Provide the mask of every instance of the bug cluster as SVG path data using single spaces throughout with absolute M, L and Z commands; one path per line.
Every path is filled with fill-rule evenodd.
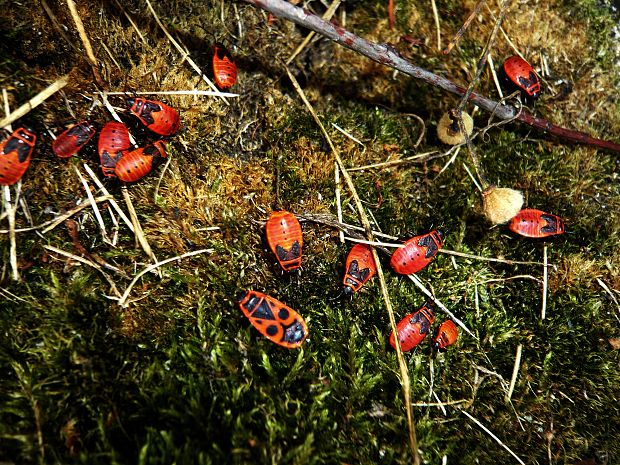
M 275 298 L 255 290 L 241 291 L 237 298 L 237 303 L 244 314 L 258 331 L 274 343 L 287 348 L 299 348 L 308 336 L 308 326 L 300 314 Z M 265 225 L 265 235 L 269 247 L 284 272 L 290 272 L 302 268 L 303 231 L 295 215 L 285 210 L 272 212 Z M 445 232 L 434 228 L 429 232 L 409 238 L 390 257 L 390 266 L 397 274 L 410 275 L 422 270 L 434 259 L 444 242 Z M 365 285 L 378 272 L 371 246 L 358 242 L 350 250 L 346 258 L 340 296 L 351 297 Z M 397 337 L 403 352 L 410 351 L 422 342 L 431 329 L 435 318 L 435 307 L 431 301 L 426 301 L 414 312 L 406 315 L 396 326 L 396 335 L 392 332 L 389 339 L 390 345 L 395 349 Z M 543 238 L 565 232 L 563 220 L 558 216 L 533 209 L 522 209 L 510 222 L 509 229 L 515 233 L 529 238 Z M 431 344 L 434 351 L 444 350 L 455 343 L 458 337 L 458 330 L 454 322 L 448 318 L 439 325 Z
M 175 134 L 180 126 L 180 117 L 178 111 L 162 102 L 140 98 L 129 98 L 126 102 L 129 113 L 138 118 L 143 125 L 160 139 L 145 144 L 137 148 L 131 148 L 130 135 L 127 127 L 123 122 L 111 121 L 104 124 L 99 134 L 98 143 L 98 151 L 102 172 L 107 178 L 117 178 L 124 182 L 135 182 L 147 175 L 167 158 L 165 147 L 167 138 Z M 68 129 L 58 136 L 53 145 L 54 152 L 61 158 L 67 158 L 78 152 L 95 135 L 95 129 L 92 123 L 84 121 Z
M 128 127 L 122 122 L 112 121 L 105 123 L 100 132 L 98 140 L 98 151 L 102 173 L 108 178 L 117 178 L 126 183 L 138 181 L 151 172 L 167 158 L 166 147 L 167 139 L 176 133 L 180 126 L 180 117 L 177 110 L 160 101 L 138 98 L 129 98 L 126 102 L 129 113 L 138 118 L 143 125 L 152 133 L 158 136 L 158 139 L 132 149 Z M 23 126 L 15 130 L 10 136 L 0 143 L 0 185 L 11 185 L 19 181 L 29 167 L 37 136 L 31 128 Z M 52 150 L 60 158 L 70 158 L 87 145 L 97 132 L 94 124 L 89 121 L 81 121 L 60 133 L 52 143 Z M 234 59 L 224 45 L 218 42 L 214 44 L 212 60 L 212 70 L 215 83 L 219 89 L 226 90 L 233 86 L 237 79 L 237 69 Z
M 257 291 L 243 291 L 237 298 L 238 305 L 254 327 L 266 337 L 277 344 L 289 348 L 300 347 L 308 334 L 308 328 L 304 320 L 296 311 L 274 298 Z M 302 261 L 303 235 L 300 223 L 292 213 L 283 210 L 272 212 L 265 225 L 265 232 L 268 245 L 283 271 L 288 272 L 300 269 Z M 390 265 L 398 274 L 412 274 L 424 268 L 436 255 L 443 243 L 444 233 L 438 230 L 433 230 L 428 233 L 413 237 L 406 241 L 403 248 L 397 250 L 392 256 Z M 342 283 L 341 295 L 350 297 L 364 286 L 376 273 L 377 269 L 370 245 L 359 243 L 353 246 L 347 255 Z M 422 310 L 418 310 L 414 320 L 410 314 L 402 320 L 397 327 L 400 340 L 406 339 L 408 344 L 403 344 L 403 350 L 410 350 L 423 339 L 434 319 L 434 312 L 430 309 L 427 314 L 433 318 L 419 318 Z M 442 349 L 456 341 L 457 331 L 453 323 L 449 321 L 442 325 L 435 342 L 438 349 Z M 390 340 L 394 347 L 394 335 Z M 431 309 L 430 304 L 425 307 Z

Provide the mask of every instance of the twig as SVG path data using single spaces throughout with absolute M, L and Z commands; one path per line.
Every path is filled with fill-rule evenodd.
M 361 38 L 339 26 L 326 21 L 304 9 L 295 6 L 283 0 L 242 0 L 267 11 L 279 17 L 287 19 L 303 27 L 313 30 L 339 44 L 363 55 L 379 63 L 396 69 L 415 78 L 423 80 L 432 85 L 461 96 L 465 94 L 465 88 L 454 83 L 447 79 L 412 64 L 400 56 L 397 51 L 386 45 L 374 43 Z M 555 125 L 543 118 L 537 118 L 525 111 L 520 112 L 513 105 L 501 104 L 473 91 L 469 98 L 470 102 L 489 112 L 494 112 L 499 119 L 515 119 L 543 131 L 571 142 L 598 147 L 620 153 L 620 144 L 591 137 L 585 133 L 564 128 Z
M 93 74 L 95 78 L 97 85 L 102 88 L 107 87 L 100 75 L 98 69 L 98 62 L 91 45 L 83 23 L 77 11 L 76 5 L 73 0 L 66 0 L 71 15 L 76 25 L 77 30 L 85 49 L 88 60 L 90 62 Z
M 511 454 L 521 465 L 525 465 L 525 463 L 509 448 L 494 434 L 479 421 L 466 411 L 461 409 L 461 413 L 465 415 L 477 425 L 490 436 L 501 446 Z
M 512 375 L 508 391 L 505 397 L 506 402 L 510 401 L 512 396 L 518 375 L 521 362 L 522 348 L 522 344 L 518 344 Z
M 192 256 L 204 253 L 213 253 L 215 249 L 202 249 L 190 252 L 155 263 L 145 268 L 136 275 L 120 298 L 117 304 L 123 307 L 127 307 L 127 299 L 133 287 L 140 278 L 147 273 L 164 265 L 171 262 L 176 261 Z
M 340 170 L 351 193 L 361 222 L 363 226 L 368 239 L 372 241 L 374 239 L 371 227 L 367 216 L 351 177 L 347 172 L 337 149 L 333 144 L 329 135 L 295 78 L 287 68 L 288 76 L 297 92 L 300 97 L 317 123 L 329 145 Z M 396 349 L 405 404 L 409 434 L 410 445 L 413 456 L 413 461 L 414 465 L 419 465 L 420 461 L 420 457 L 418 451 L 416 434 L 411 399 L 410 382 L 407 365 L 397 337 Z M 377 250 L 373 247 L 371 249 L 377 269 L 377 275 L 389 318 L 392 331 L 396 334 L 396 322 L 394 313 L 386 286 L 385 279 L 378 255 Z
M 6 127 L 18 119 L 24 116 L 51 96 L 68 84 L 68 74 L 58 79 L 52 84 L 32 98 L 27 102 L 19 107 L 13 112 L 0 121 L 0 127 Z
M 394 1 L 396 0 L 388 0 L 388 22 L 389 28 L 390 30 L 394 29 L 395 25 L 395 8 Z

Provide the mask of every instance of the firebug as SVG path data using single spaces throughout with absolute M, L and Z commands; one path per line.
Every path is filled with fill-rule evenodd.
M 397 249 L 393 254 L 390 261 L 390 265 L 395 272 L 408 275 L 415 273 L 424 268 L 436 255 L 443 244 L 444 234 L 441 230 L 433 230 L 428 233 L 411 238 L 404 243 L 404 247 Z
M 242 291 L 237 298 L 237 302 L 241 310 L 255 328 L 262 334 L 273 342 L 283 347 L 292 349 L 300 347 L 308 335 L 308 329 L 305 321 L 296 311 L 274 298 L 258 291 Z
M 416 312 L 406 315 L 397 325 L 397 332 L 401 348 L 403 352 L 409 351 L 416 347 L 426 336 L 430 329 L 435 317 L 434 309 L 430 302 L 426 301 Z M 396 348 L 396 345 L 394 333 L 392 332 L 389 340 L 391 347 Z
M 270 248 L 284 271 L 291 271 L 300 268 L 302 260 L 302 256 L 303 238 L 301 225 L 295 216 L 291 213 L 287 211 L 274 211 L 268 219 L 265 226 L 267 242 Z
M 94 125 L 87 121 L 83 121 L 74 125 L 63 132 L 52 142 L 52 149 L 56 155 L 61 158 L 66 158 L 70 157 L 79 151 L 82 147 L 86 145 L 95 134 L 96 132 Z
M 565 232 L 565 226 L 563 220 L 558 216 L 535 209 L 523 209 L 509 222 L 509 229 L 515 233 L 526 237 L 535 238 L 541 238 L 561 234 Z
M 25 127 L 20 127 L 14 131 L 11 135 L 0 144 L 0 185 L 12 185 L 19 181 L 29 166 L 32 154 L 36 140 L 36 136 L 33 131 Z
M 161 102 L 142 98 L 128 98 L 127 103 L 130 112 L 140 119 L 141 122 L 150 130 L 157 134 L 164 136 L 169 136 L 177 132 L 180 126 L 180 117 L 177 110 Z

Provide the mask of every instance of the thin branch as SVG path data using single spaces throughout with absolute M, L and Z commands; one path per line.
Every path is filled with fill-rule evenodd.
M 289 20 L 301 26 L 314 31 L 341 45 L 365 56 L 381 64 L 388 66 L 447 91 L 461 96 L 465 94 L 466 89 L 441 76 L 414 65 L 400 56 L 397 51 L 385 44 L 374 43 L 360 37 L 346 30 L 342 27 L 324 20 L 305 9 L 297 7 L 283 0 L 243 0 L 276 16 Z M 493 112 L 500 119 L 515 119 L 543 131 L 568 141 L 597 147 L 613 151 L 620 152 L 620 144 L 595 138 L 585 133 L 564 128 L 555 125 L 545 119 L 536 117 L 525 111 L 520 112 L 513 105 L 501 104 L 473 91 L 469 98 L 470 102 L 489 112 Z

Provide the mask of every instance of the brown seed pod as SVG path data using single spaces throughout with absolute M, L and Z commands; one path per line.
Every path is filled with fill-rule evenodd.
M 494 184 L 485 189 L 482 193 L 484 214 L 488 220 L 495 224 L 500 224 L 505 223 L 511 219 L 521 210 L 524 201 L 522 192 L 508 188 L 497 188 Z
M 450 145 L 457 145 L 465 142 L 465 135 L 460 130 L 457 116 L 456 115 L 455 110 L 450 110 L 442 115 L 437 127 L 437 134 L 439 139 L 444 143 Z M 469 137 L 473 130 L 473 119 L 469 114 L 462 112 L 461 114 L 464 126 Z

